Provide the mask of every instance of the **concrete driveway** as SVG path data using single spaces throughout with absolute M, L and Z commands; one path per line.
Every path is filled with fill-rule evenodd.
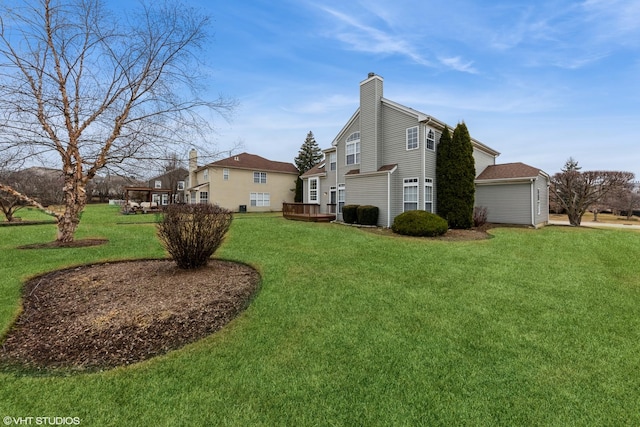
M 582 220 L 581 223 L 581 227 L 600 228 L 613 228 L 635 230 L 640 230 L 640 225 L 635 225 L 617 224 L 600 222 L 586 221 Z M 564 221 L 565 220 L 550 220 L 548 225 L 564 225 L 569 226 L 570 224 L 568 220 Z

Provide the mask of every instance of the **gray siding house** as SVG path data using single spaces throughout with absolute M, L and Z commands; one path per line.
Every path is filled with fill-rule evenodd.
M 360 106 L 336 136 L 329 148 L 324 150 L 326 160 L 302 175 L 304 202 L 318 204 L 322 213 L 335 213 L 339 221 L 344 204 L 373 205 L 379 208 L 378 226 L 390 227 L 395 217 L 404 211 L 420 209 L 436 213 L 437 198 L 436 189 L 436 150 L 444 126 L 451 127 L 433 117 L 387 99 L 383 97 L 383 78 L 370 72 L 366 80 L 360 82 Z M 472 138 L 476 175 L 476 205 L 487 208 L 489 222 L 538 226 L 548 222 L 548 175 L 538 169 L 520 163 L 516 166 L 496 165 L 497 151 Z

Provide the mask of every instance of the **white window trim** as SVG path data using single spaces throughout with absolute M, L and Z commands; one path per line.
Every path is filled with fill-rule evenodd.
M 417 210 L 419 207 L 419 192 L 418 185 L 419 181 L 418 178 L 405 178 L 403 181 L 403 212 L 407 211 L 406 204 L 409 203 L 415 204 L 416 208 L 408 210 Z M 406 196 L 405 189 L 410 187 L 415 188 L 416 199 L 415 201 L 411 200 L 406 200 Z
M 342 214 L 342 206 L 344 206 L 346 199 L 346 187 L 344 183 L 339 183 L 338 186 L 337 202 L 338 204 L 338 213 Z
M 177 186 L 177 190 L 179 191 L 183 191 L 185 188 L 185 181 L 178 181 Z
M 266 192 L 250 192 L 250 206 L 257 207 L 270 207 L 270 193 Z
M 199 191 L 199 203 L 202 204 L 209 203 L 209 197 L 208 199 L 209 193 L 205 191 L 201 191 L 200 193 Z M 204 197 L 203 199 L 203 195 L 206 195 L 205 199 Z
M 333 152 L 329 154 L 329 158 L 330 168 L 331 171 L 335 171 L 337 168 L 337 154 L 334 152 Z
M 308 182 L 308 203 L 318 203 L 319 199 L 319 179 L 317 178 L 310 178 Z M 316 188 L 312 188 L 312 183 L 314 183 Z
M 407 128 L 406 131 L 406 149 L 407 151 L 420 149 L 419 148 L 419 135 L 418 126 L 412 126 L 414 127 Z M 410 148 L 410 133 L 414 133 L 415 131 L 415 136 L 411 136 L 411 137 L 412 143 L 411 141 L 412 146 Z M 415 146 L 412 145 L 415 144 Z
M 354 132 L 346 139 L 345 154 L 345 165 L 353 165 L 360 164 L 360 156 L 361 152 L 360 139 L 360 132 Z M 349 153 L 349 147 L 353 147 L 353 153 Z M 349 163 L 349 157 L 353 155 L 353 161 Z
M 254 171 L 253 174 L 253 182 L 259 184 L 266 184 L 267 182 L 267 172 L 258 171 Z
M 433 179 L 431 178 L 425 178 L 424 202 L 425 210 L 425 211 L 433 213 Z M 427 197 L 427 188 L 430 188 L 430 197 L 428 200 Z M 427 203 L 430 203 L 431 205 L 430 209 L 427 209 Z
M 162 181 L 160 180 L 155 180 L 154 184 L 154 188 L 157 189 L 161 189 L 162 187 Z
M 435 141 L 436 135 L 434 130 L 426 126 L 425 131 L 425 150 L 435 151 L 436 144 Z M 433 138 L 429 138 L 429 133 L 431 132 L 433 136 Z
M 229 169 L 227 168 L 223 168 L 223 179 L 224 181 L 228 181 L 229 179 L 229 174 L 230 176 Z

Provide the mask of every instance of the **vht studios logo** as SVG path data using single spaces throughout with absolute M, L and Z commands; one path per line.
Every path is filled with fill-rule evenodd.
M 81 421 L 79 417 L 22 417 L 4 416 L 3 421 L 4 425 L 48 425 L 52 426 L 75 425 L 80 425 Z

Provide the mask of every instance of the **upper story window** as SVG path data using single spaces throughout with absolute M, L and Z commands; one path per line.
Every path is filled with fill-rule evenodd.
M 229 169 L 227 168 L 223 168 L 223 179 L 224 181 L 228 181 L 229 179 Z
M 162 184 L 161 180 L 155 180 L 154 185 L 154 186 L 156 189 L 160 189 L 162 188 Z
M 258 183 L 265 184 L 267 183 L 267 173 L 265 172 L 254 172 L 253 177 L 254 175 L 254 183 Z
M 329 154 L 329 156 L 330 170 L 332 171 L 336 170 L 337 156 L 335 152 L 333 152 Z
M 435 150 L 435 133 L 432 129 L 428 128 L 427 127 L 425 134 L 425 148 L 431 150 Z
M 409 150 L 417 149 L 419 145 L 418 140 L 418 128 L 416 125 L 415 127 L 407 128 L 406 131 L 406 149 Z
M 177 186 L 177 190 L 182 191 L 185 189 L 185 181 L 178 181 Z
M 209 173 L 208 175 L 208 169 L 204 169 L 203 172 L 203 178 L 205 181 L 208 180 L 209 176 L 208 178 Z
M 346 165 L 359 164 L 360 162 L 360 131 L 352 133 L 347 139 L 346 142 Z

